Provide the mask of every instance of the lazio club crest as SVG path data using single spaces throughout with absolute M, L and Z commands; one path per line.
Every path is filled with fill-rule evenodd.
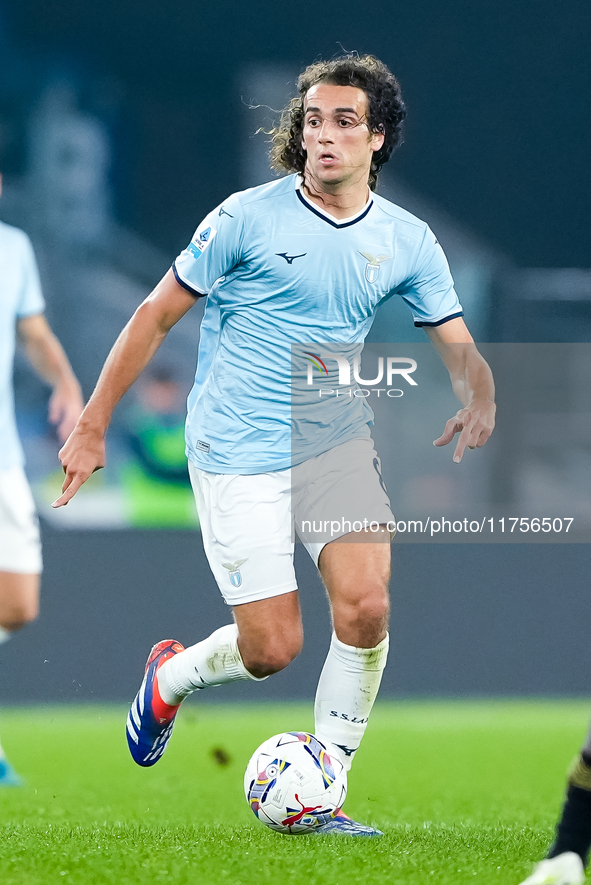
M 361 252 L 359 249 L 359 252 L 368 262 L 365 268 L 365 277 L 368 282 L 375 283 L 378 278 L 381 264 L 386 261 L 391 260 L 392 256 L 375 256 L 370 253 Z
M 246 559 L 240 559 L 233 563 L 222 563 L 224 568 L 228 569 L 230 582 L 236 588 L 240 587 L 242 583 L 242 576 L 240 570 L 240 566 L 248 560 Z

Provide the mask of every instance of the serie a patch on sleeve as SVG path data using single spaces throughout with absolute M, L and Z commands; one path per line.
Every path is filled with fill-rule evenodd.
M 211 243 L 217 232 L 215 228 L 205 222 L 199 226 L 192 239 L 187 249 L 195 258 L 199 257 Z

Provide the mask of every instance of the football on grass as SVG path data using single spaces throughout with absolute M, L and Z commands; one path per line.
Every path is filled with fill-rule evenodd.
M 342 764 L 330 747 L 311 734 L 302 732 L 291 732 L 275 735 L 261 744 L 250 759 L 246 770 L 244 783 L 246 799 L 256 817 L 264 824 L 276 831 L 287 834 L 302 834 L 311 832 L 330 820 L 337 809 L 341 807 L 345 799 L 347 788 L 347 774 Z

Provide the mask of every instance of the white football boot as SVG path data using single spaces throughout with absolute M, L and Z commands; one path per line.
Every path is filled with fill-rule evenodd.
M 553 858 L 544 860 L 537 865 L 532 875 L 522 882 L 521 885 L 582 885 L 585 881 L 585 874 L 583 864 L 579 855 L 573 852 L 566 852 Z

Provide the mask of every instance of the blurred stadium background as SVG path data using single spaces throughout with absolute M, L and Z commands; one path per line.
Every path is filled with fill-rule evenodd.
M 297 73 L 314 58 L 351 50 L 378 54 L 400 78 L 409 109 L 406 142 L 380 177 L 380 192 L 430 223 L 447 252 L 469 325 L 478 341 L 499 344 L 566 344 L 566 351 L 542 350 L 542 367 L 516 397 L 509 372 L 502 383 L 499 442 L 467 465 L 463 483 L 447 464 L 427 470 L 410 464 L 413 440 L 381 458 L 398 464 L 390 486 L 395 507 L 398 489 L 430 513 L 476 494 L 518 516 L 575 515 L 587 526 L 591 517 L 591 410 L 588 396 L 591 326 L 589 56 L 590 20 L 584 0 L 469 3 L 404 0 L 372 9 L 344 0 L 288 8 L 263 0 L 196 5 L 188 0 L 95 5 L 73 0 L 0 0 L 0 168 L 5 176 L 0 218 L 29 232 L 37 253 L 51 321 L 89 395 L 110 345 L 129 316 L 189 240 L 199 220 L 229 193 L 269 179 L 262 134 L 290 93 Z M 110 437 L 110 465 L 67 510 L 55 515 L 47 506 L 60 482 L 53 440 L 44 421 L 46 393 L 19 359 L 15 369 L 18 417 L 43 524 L 45 566 L 41 620 L 1 651 L 0 702 L 120 700 L 132 697 L 148 646 L 166 633 L 193 642 L 227 618 L 203 554 L 187 483 L 176 475 L 182 400 L 193 379 L 201 304 L 173 332 L 148 375 L 120 409 Z M 384 682 L 385 695 L 589 695 L 591 658 L 586 617 L 589 577 L 588 544 L 412 544 L 396 541 L 393 583 L 393 654 Z M 308 639 L 303 656 L 287 671 L 259 688 L 257 697 L 311 697 L 328 641 L 326 605 L 313 567 L 297 552 Z M 375 322 L 371 341 L 415 344 L 423 339 L 404 307 L 391 304 Z M 515 346 L 499 362 L 521 376 L 529 353 Z M 428 444 L 441 431 L 439 415 L 424 430 Z M 253 696 L 239 685 L 223 698 Z M 453 407 L 448 394 L 441 415 Z

